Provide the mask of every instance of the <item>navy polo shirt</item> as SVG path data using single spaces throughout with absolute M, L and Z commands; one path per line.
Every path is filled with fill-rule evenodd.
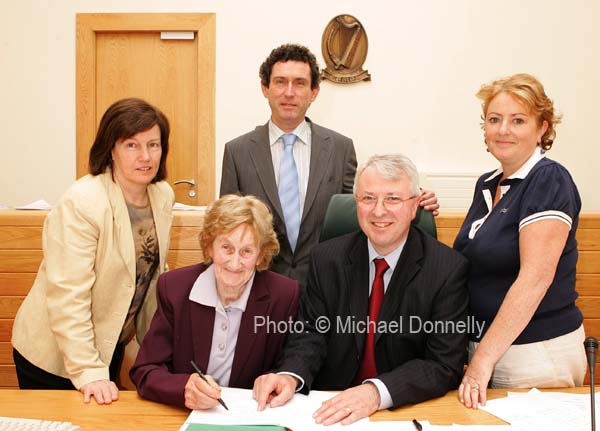
M 576 266 L 578 254 L 575 236 L 581 204 L 579 193 L 569 172 L 560 164 L 546 158 L 537 149 L 530 159 L 515 173 L 500 184 L 502 196 L 496 207 L 492 208 L 495 193 L 502 175 L 501 170 L 486 173 L 478 179 L 472 204 L 454 244 L 454 248 L 468 258 L 470 262 L 468 285 L 470 300 L 470 312 L 477 322 L 484 323 L 482 334 L 471 334 L 471 340 L 480 341 L 495 317 L 510 287 L 516 279 L 520 269 L 519 232 L 524 226 L 541 220 L 554 219 L 562 221 L 570 226 L 569 234 L 552 283 L 530 322 L 513 344 L 532 343 L 557 337 L 576 330 L 582 323 L 584 317 L 574 303 L 578 295 L 575 289 Z

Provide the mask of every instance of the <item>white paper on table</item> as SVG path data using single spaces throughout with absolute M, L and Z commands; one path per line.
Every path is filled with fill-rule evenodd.
M 46 201 L 42 199 L 40 199 L 25 205 L 15 207 L 15 209 L 20 210 L 50 210 L 54 207 Z
M 511 425 L 468 425 L 454 424 L 448 426 L 432 425 L 430 429 L 432 431 L 512 431 Z
M 175 202 L 173 206 L 173 210 L 195 211 L 205 211 L 207 208 L 207 206 L 194 206 L 181 203 L 177 202 Z
M 533 389 L 528 393 L 517 393 L 509 392 L 508 396 L 504 398 L 488 401 L 486 405 L 480 408 L 510 423 L 514 431 L 537 429 L 543 429 L 547 431 L 558 430 L 581 430 L 590 429 L 590 414 L 589 399 L 588 395 L 561 393 L 547 393 Z
M 0 210 L 7 210 L 12 209 L 9 206 L 4 204 L 0 203 Z
M 261 412 L 257 412 L 257 403 L 252 397 L 252 390 L 225 387 L 221 389 L 222 398 L 229 408 L 229 412 L 220 405 L 210 410 L 201 411 L 195 410 L 191 412 L 180 431 L 184 431 L 188 425 L 193 423 L 227 425 L 276 425 L 286 427 L 295 430 L 309 431 L 330 430 L 357 430 L 366 431 L 370 430 L 383 431 L 393 430 L 398 431 L 414 431 L 414 427 L 411 421 L 384 421 L 372 422 L 367 418 L 362 419 L 350 425 L 345 426 L 338 424 L 327 426 L 316 424 L 312 415 L 321 405 L 326 400 L 336 395 L 336 392 L 311 391 L 309 395 L 297 394 L 287 403 L 283 406 L 275 408 L 268 408 Z M 430 422 L 421 422 L 425 431 L 430 431 Z

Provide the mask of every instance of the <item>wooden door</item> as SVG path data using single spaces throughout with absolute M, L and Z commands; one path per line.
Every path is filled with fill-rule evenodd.
M 215 14 L 77 14 L 77 177 L 86 175 L 89 151 L 102 115 L 113 102 L 124 97 L 139 97 L 158 107 L 167 115 L 171 126 L 170 145 L 167 163 L 168 181 L 174 188 L 177 202 L 193 205 L 204 205 L 214 200 L 215 184 L 214 118 Z M 161 40 L 161 31 L 184 31 L 193 33 L 193 40 Z M 186 183 L 174 184 L 181 180 L 192 181 L 194 185 Z

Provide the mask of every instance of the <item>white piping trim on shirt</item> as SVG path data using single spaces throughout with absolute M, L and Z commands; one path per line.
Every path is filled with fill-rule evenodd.
M 519 231 L 526 226 L 532 223 L 543 220 L 552 219 L 559 220 L 567 224 L 571 229 L 572 225 L 572 218 L 564 212 L 560 211 L 552 210 L 547 210 L 549 211 L 544 211 L 533 214 L 523 219 L 519 224 Z

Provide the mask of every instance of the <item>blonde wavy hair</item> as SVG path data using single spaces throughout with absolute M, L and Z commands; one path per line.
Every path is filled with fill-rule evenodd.
M 549 150 L 552 146 L 556 135 L 555 126 L 561 122 L 561 115 L 554 112 L 554 107 L 553 102 L 545 93 L 543 85 L 534 76 L 527 74 L 516 74 L 511 76 L 497 80 L 482 86 L 476 95 L 482 102 L 482 129 L 485 129 L 485 119 L 488 107 L 493 98 L 500 93 L 506 93 L 512 95 L 526 107 L 528 108 L 531 114 L 535 116 L 540 126 L 546 121 L 548 125 L 548 128 L 542 137 L 540 145 L 544 150 Z
M 213 262 L 209 255 L 209 251 L 216 237 L 222 234 L 227 234 L 242 224 L 246 224 L 252 229 L 257 246 L 260 251 L 260 257 L 256 268 L 260 271 L 268 269 L 273 257 L 278 254 L 280 249 L 276 234 L 273 228 L 273 218 L 267 206 L 254 196 L 225 195 L 211 205 L 205 215 L 203 223 L 203 228 L 200 234 L 200 245 L 205 265 Z

